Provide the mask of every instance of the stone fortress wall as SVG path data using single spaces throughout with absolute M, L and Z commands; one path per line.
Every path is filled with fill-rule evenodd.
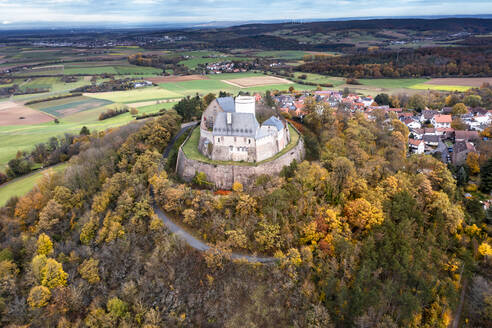
M 176 167 L 177 174 L 185 181 L 190 182 L 198 171 L 206 174 L 208 181 L 213 182 L 218 189 L 231 189 L 234 182 L 239 182 L 244 185 L 251 184 L 258 175 L 278 175 L 284 166 L 288 166 L 294 160 L 301 162 L 305 156 L 304 142 L 300 136 L 297 145 L 292 149 L 278 158 L 256 165 L 234 165 L 212 164 L 190 159 L 185 154 L 181 147 L 186 143 L 188 138 L 179 149 Z

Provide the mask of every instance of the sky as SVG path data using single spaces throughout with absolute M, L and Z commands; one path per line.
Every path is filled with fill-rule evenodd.
M 306 19 L 353 17 L 388 16 L 459 15 L 492 14 L 492 0 L 446 0 L 442 1 L 428 0 L 301 0 L 141 0 L 0 0 L 0 26 L 5 27 L 17 25 L 74 25 L 78 24 L 91 25 L 134 25 L 228 21 Z

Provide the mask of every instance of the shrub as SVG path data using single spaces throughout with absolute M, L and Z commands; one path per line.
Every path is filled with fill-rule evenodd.
M 355 85 L 359 85 L 361 84 L 357 79 L 353 78 L 349 78 L 346 80 L 346 84 Z
M 107 111 L 100 114 L 99 119 L 100 121 L 123 114 L 129 112 L 128 106 L 127 108 L 126 106 L 120 109 L 108 109 Z

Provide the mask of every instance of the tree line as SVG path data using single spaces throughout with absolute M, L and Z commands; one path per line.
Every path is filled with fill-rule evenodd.
M 344 56 L 319 57 L 298 67 L 298 71 L 357 78 L 388 78 L 411 77 L 433 77 L 490 76 L 492 72 L 492 50 L 487 46 L 433 47 L 414 49 L 368 51 Z

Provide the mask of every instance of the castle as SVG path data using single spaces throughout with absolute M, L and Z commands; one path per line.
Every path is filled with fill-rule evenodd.
M 223 161 L 235 161 L 260 162 L 272 157 L 286 147 L 290 141 L 290 135 L 288 126 L 285 121 L 273 116 L 260 125 L 256 118 L 256 105 L 254 97 L 246 96 L 239 96 L 235 98 L 229 97 L 218 98 L 211 102 L 202 115 L 200 127 L 200 139 L 198 147 L 200 152 L 212 160 Z

